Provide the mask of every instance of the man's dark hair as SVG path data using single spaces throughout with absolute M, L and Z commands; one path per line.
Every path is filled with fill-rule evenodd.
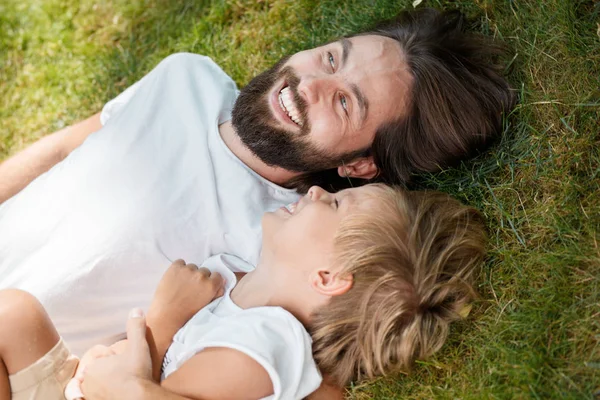
M 392 20 L 384 21 L 371 30 L 351 36 L 377 35 L 394 39 L 399 43 L 413 79 L 405 115 L 378 127 L 370 152 L 380 172 L 377 180 L 389 183 L 408 183 L 413 175 L 424 172 L 433 172 L 456 163 L 484 149 L 501 134 L 503 115 L 514 107 L 516 98 L 503 74 L 504 66 L 497 63 L 507 54 L 505 45 L 486 36 L 467 31 L 465 17 L 458 11 L 440 11 L 433 9 L 420 9 L 413 11 L 404 11 Z M 290 184 L 302 191 L 311 184 L 319 184 L 331 189 L 339 189 L 350 184 L 350 180 L 335 178 L 336 170 L 304 175 Z

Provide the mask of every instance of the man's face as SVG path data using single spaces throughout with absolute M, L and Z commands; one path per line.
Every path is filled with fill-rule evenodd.
M 360 154 L 371 147 L 377 129 L 383 124 L 404 115 L 412 79 L 398 43 L 391 39 L 379 36 L 370 35 L 344 39 L 313 49 L 300 52 L 278 62 L 275 66 L 256 77 L 242 90 L 233 110 L 233 124 L 242 141 L 266 164 L 281 167 L 291 171 L 308 172 L 334 168 L 354 159 Z

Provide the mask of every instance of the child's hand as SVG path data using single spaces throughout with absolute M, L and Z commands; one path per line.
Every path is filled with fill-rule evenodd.
M 219 273 L 212 273 L 206 268 L 199 268 L 193 264 L 187 264 L 182 260 L 176 260 L 167 270 L 159 283 L 147 315 L 148 321 L 158 321 L 162 324 L 166 323 L 179 329 L 198 311 L 216 298 L 223 294 L 224 282 Z
M 76 370 L 74 377 L 70 380 L 65 388 L 64 395 L 67 400 L 72 400 L 81 399 L 84 397 L 81 390 L 81 384 L 83 379 L 83 375 L 86 364 L 87 365 L 92 361 L 99 358 L 110 356 L 116 354 L 111 347 L 100 345 L 96 345 L 88 350 L 81 359 Z
M 147 315 L 146 322 L 149 329 L 148 336 L 152 358 L 154 380 L 158 381 L 160 377 L 160 369 L 163 358 L 176 332 L 198 311 L 205 306 L 215 298 L 222 295 L 224 290 L 224 281 L 219 273 L 212 273 L 206 268 L 199 268 L 193 264 L 187 264 L 182 260 L 176 260 L 167 270 L 159 283 Z

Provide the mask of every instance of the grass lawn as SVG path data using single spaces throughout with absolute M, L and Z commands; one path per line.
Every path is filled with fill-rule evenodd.
M 507 121 L 505 138 L 488 153 L 460 167 L 419 179 L 418 186 L 443 190 L 482 210 L 489 222 L 490 254 L 479 287 L 481 297 L 468 320 L 454 327 L 448 344 L 434 359 L 418 364 L 411 376 L 394 376 L 348 389 L 350 399 L 600 399 L 600 186 L 600 2 L 589 0 L 423 0 L 422 5 L 461 9 L 476 22 L 475 29 L 506 40 L 515 51 L 510 78 L 521 97 L 520 104 Z M 145 74 L 165 56 L 174 52 L 186 51 L 210 55 L 241 86 L 282 56 L 359 29 L 413 5 L 407 0 L 233 0 L 229 1 L 119 0 L 1 0 L 0 5 L 0 161 L 44 135 L 99 111 L 103 104 Z

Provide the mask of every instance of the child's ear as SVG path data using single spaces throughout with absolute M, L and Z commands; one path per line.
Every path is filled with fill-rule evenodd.
M 375 163 L 372 156 L 367 157 L 363 157 L 344 165 L 338 167 L 338 174 L 342 177 L 347 177 L 365 179 L 371 179 L 375 177 L 378 172 L 378 168 Z
M 314 272 L 311 277 L 311 283 L 314 290 L 323 295 L 332 297 L 342 295 L 352 288 L 353 280 L 352 276 L 348 274 L 345 275 L 325 269 L 321 269 Z

